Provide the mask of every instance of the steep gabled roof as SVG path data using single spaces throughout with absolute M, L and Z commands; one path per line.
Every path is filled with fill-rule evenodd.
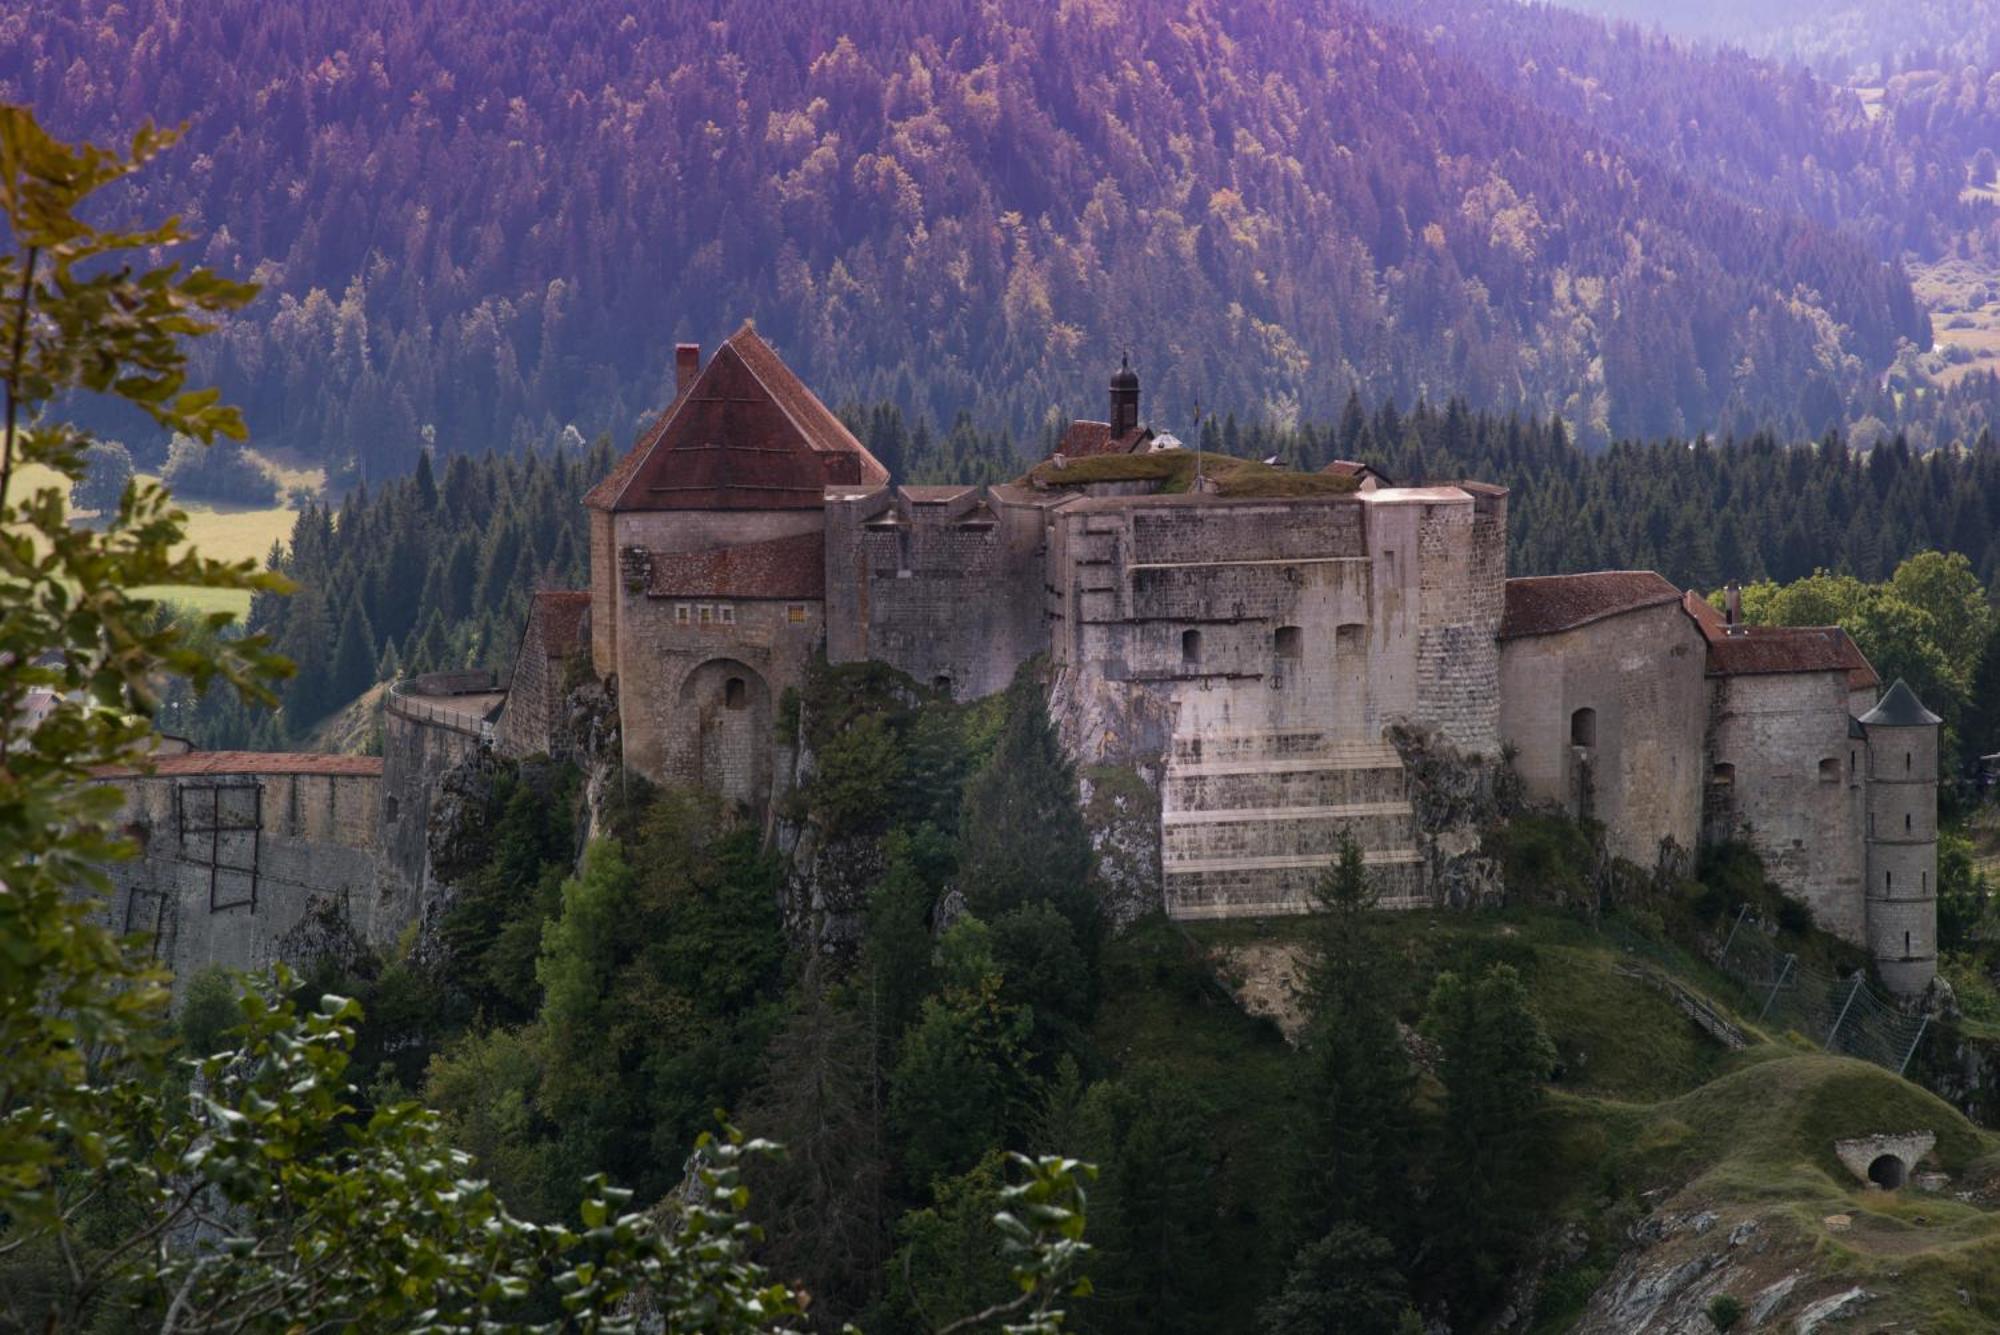
M 817 532 L 733 546 L 695 551 L 653 553 L 648 593 L 657 597 L 706 597 L 744 599 L 823 599 L 825 537 Z
M 881 485 L 889 481 L 886 470 L 747 324 L 721 346 L 705 368 L 603 480 L 584 497 L 587 507 L 613 511 L 680 509 L 819 509 L 827 485 Z
M 1608 571 L 1574 575 L 1514 578 L 1506 581 L 1504 614 L 1498 636 L 1503 639 L 1558 633 L 1616 615 L 1680 601 L 1681 593 L 1655 571 Z
M 1861 716 L 1860 723 L 1867 727 L 1910 727 L 1933 726 L 1942 722 L 1940 717 L 1930 712 L 1900 677 L 1871 712 Z

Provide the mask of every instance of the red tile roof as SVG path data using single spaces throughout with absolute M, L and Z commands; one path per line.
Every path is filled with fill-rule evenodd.
M 1881 685 L 1879 676 L 1848 634 L 1839 627 L 1813 627 L 1741 626 L 1731 635 L 1725 616 L 1701 597 L 1690 592 L 1683 603 L 1707 640 L 1707 671 L 1714 676 L 1763 675 L 1790 673 L 1844 672 L 1850 690 L 1872 689 Z
M 659 597 L 710 597 L 750 599 L 822 599 L 824 595 L 824 536 L 818 532 L 698 552 L 653 552 L 649 594 Z
M 530 617 L 530 634 L 539 631 L 544 652 L 551 657 L 565 657 L 582 644 L 584 623 L 590 608 L 591 595 L 588 591 L 545 590 L 534 593 Z
M 1105 422 L 1078 419 L 1072 421 L 1066 429 L 1057 451 L 1068 457 L 1085 457 L 1105 452 L 1110 439 L 1110 425 Z
M 1512 578 L 1506 582 L 1504 615 L 1498 636 L 1503 639 L 1567 631 L 1611 616 L 1681 601 L 1680 590 L 1652 571 L 1615 571 L 1561 576 Z
M 726 341 L 684 394 L 680 395 L 605 478 L 584 497 L 587 506 L 607 510 L 819 508 L 827 485 L 881 485 L 888 481 L 887 471 L 784 364 L 747 323 Z
M 1330 462 L 1319 471 L 1328 475 L 1361 479 L 1372 475 L 1383 486 L 1393 485 L 1390 479 L 1380 471 L 1363 462 L 1337 459 Z
M 153 758 L 150 773 L 162 777 L 247 774 L 282 774 L 380 777 L 384 769 L 381 757 L 306 753 L 275 753 L 244 751 L 193 752 Z M 105 766 L 93 771 L 99 778 L 147 777 L 147 766 Z

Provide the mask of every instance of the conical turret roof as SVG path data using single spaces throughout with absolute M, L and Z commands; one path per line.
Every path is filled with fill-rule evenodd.
M 1873 727 L 1917 727 L 1938 725 L 1942 720 L 1925 707 L 1904 680 L 1899 678 L 1871 711 L 1861 717 L 1860 721 L 1863 725 Z

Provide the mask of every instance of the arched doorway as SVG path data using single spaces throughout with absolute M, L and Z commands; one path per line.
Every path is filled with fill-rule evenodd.
M 734 659 L 712 659 L 698 666 L 684 678 L 678 696 L 680 732 L 675 749 L 681 760 L 675 769 L 687 781 L 754 808 L 762 808 L 768 795 L 772 744 L 771 695 L 766 681 L 754 668 Z

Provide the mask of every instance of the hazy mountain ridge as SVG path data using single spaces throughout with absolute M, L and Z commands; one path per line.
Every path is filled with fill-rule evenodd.
M 1809 65 L 1835 77 L 1866 71 L 1880 77 L 1902 69 L 1973 66 L 1989 70 L 2000 64 L 2000 4 L 1993 0 L 1768 0 L 1564 0 L 1569 7 L 1695 39 L 1737 45 L 1753 53 Z
M 1564 412 L 1588 440 L 1793 417 L 1810 389 L 1834 405 L 1929 330 L 1904 278 L 1853 237 L 1728 198 L 1490 82 L 1414 35 L 1336 4 L 937 4 L 909 14 L 854 0 L 812 7 L 669 5 L 640 18 L 608 0 L 468 7 L 465 0 L 175 7 L 38 1 L 0 24 L 0 94 L 28 99 L 61 130 L 99 134 L 151 117 L 193 120 L 192 141 L 149 177 L 141 204 L 183 207 L 208 234 L 206 261 L 263 278 L 272 291 L 226 340 L 212 368 L 264 437 L 400 472 L 430 423 L 447 450 L 551 438 L 567 422 L 625 437 L 659 398 L 673 340 L 717 337 L 747 313 L 829 400 L 893 398 L 943 423 L 961 408 L 1022 431 L 1051 413 L 1094 409 L 1110 352 L 1129 347 L 1146 376 L 1153 416 L 1175 426 L 1198 400 L 1249 415 L 1330 417 L 1357 380 L 1372 395 L 1443 397 Z

